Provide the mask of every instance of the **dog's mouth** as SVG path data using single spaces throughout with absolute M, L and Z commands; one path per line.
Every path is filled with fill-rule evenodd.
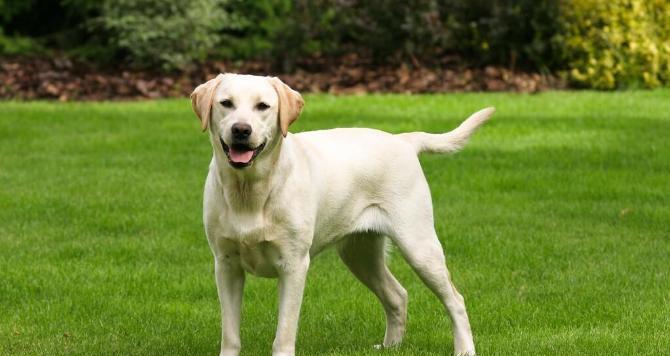
M 221 143 L 224 151 L 228 159 L 230 165 L 235 168 L 243 168 L 251 165 L 260 152 L 263 150 L 266 144 L 266 140 L 260 145 L 255 148 L 252 148 L 245 144 L 238 143 L 234 143 L 229 146 L 220 138 Z

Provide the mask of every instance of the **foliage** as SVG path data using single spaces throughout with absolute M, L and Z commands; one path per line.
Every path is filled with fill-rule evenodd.
M 436 63 L 447 53 L 458 53 L 475 65 L 490 64 L 520 64 L 537 68 L 551 66 L 552 50 L 548 43 L 556 28 L 555 13 L 557 8 L 554 0 L 532 1 L 516 1 L 508 0 L 464 2 L 453 0 L 375 0 L 369 1 L 357 0 L 341 1 L 335 0 L 299 1 L 283 0 L 262 0 L 253 2 L 234 0 L 228 4 L 228 10 L 239 22 L 240 26 L 227 33 L 228 55 L 233 56 L 277 59 L 283 68 L 290 67 L 297 57 L 308 55 L 336 56 L 345 53 L 357 53 L 381 63 L 396 63 L 409 60 Z
M 100 63 L 112 63 L 125 60 L 137 66 L 148 67 L 157 65 L 167 69 L 182 67 L 208 54 L 220 41 L 219 31 L 227 26 L 229 17 L 223 10 L 224 0 L 171 1 L 153 0 L 123 0 L 119 1 L 65 0 L 38 3 L 33 0 L 23 1 L 2 0 L 0 7 L 3 15 L 0 19 L 0 28 L 5 28 L 8 38 L 30 38 L 45 47 L 88 58 Z M 23 42 L 14 41 L 0 47 L 0 53 L 8 54 L 29 52 Z
M 285 67 L 291 67 L 294 59 L 311 51 L 305 50 L 309 45 L 309 33 L 300 31 L 303 26 L 291 0 L 262 0 L 256 1 L 230 0 L 226 6 L 227 12 L 231 14 L 231 25 L 223 32 L 224 44 L 219 52 L 225 57 L 237 59 L 272 59 Z
M 7 36 L 3 34 L 2 28 L 0 28 L 0 54 L 15 55 L 24 54 L 31 54 L 40 53 L 45 50 L 33 39 L 29 37 L 17 36 Z
M 410 1 L 394 0 L 385 1 L 381 0 L 367 1 L 336 2 L 335 7 L 340 16 L 341 21 L 338 30 L 344 41 L 348 43 L 350 47 L 368 54 L 378 62 L 392 62 L 412 57 L 424 59 L 433 56 L 443 50 L 448 29 L 443 24 L 437 1 L 431 0 L 414 0 Z
M 223 0 L 179 0 L 167 2 L 162 0 L 110 0 L 104 2 L 100 19 L 102 26 L 111 34 L 111 42 L 118 48 L 129 53 L 134 64 L 147 66 L 156 63 L 161 64 L 167 69 L 180 68 L 198 59 L 203 59 L 220 41 L 220 36 L 216 33 L 229 22 L 229 16 L 222 9 Z
M 670 2 L 665 0 L 567 0 L 562 7 L 563 12 L 562 23 L 564 29 L 556 38 L 564 45 L 563 49 L 570 79 L 575 83 L 582 86 L 603 89 L 609 89 L 627 87 L 646 87 L 651 88 L 670 83 Z
M 35 0 L 11 1 L 13 0 L 0 0 L 0 18 L 3 22 L 3 23 L 11 19 L 13 16 L 29 9 L 34 5 Z
M 125 62 L 141 67 L 183 68 L 202 59 L 260 60 L 273 63 L 277 71 L 290 72 L 301 66 L 309 66 L 320 61 L 300 61 L 305 58 L 339 58 L 344 54 L 355 53 L 367 63 L 398 65 L 404 63 L 439 67 L 451 62 L 471 67 L 492 65 L 546 72 L 564 71 L 574 85 L 603 89 L 662 86 L 670 83 L 670 0 L 308 0 L 118 0 L 64 0 L 41 2 L 34 0 L 0 0 L 0 54 L 34 54 L 45 48 L 107 64 Z
M 445 24 L 448 29 L 449 41 L 448 49 L 465 57 L 477 64 L 502 64 L 514 67 L 518 65 L 533 69 L 551 69 L 557 65 L 555 58 L 556 48 L 549 42 L 558 29 L 558 4 L 556 0 L 474 0 L 470 1 L 452 0 L 440 1 Z
M 0 0 L 0 28 L 4 29 L 5 36 L 13 40 L 23 40 L 26 45 L 28 38 L 33 45 L 16 48 L 17 54 L 34 52 L 34 47 L 41 47 L 60 50 L 65 50 L 83 45 L 88 46 L 96 40 L 85 28 L 88 19 L 97 16 L 100 5 L 98 1 L 86 0 L 37 1 L 32 0 Z M 0 49 L 0 53 L 6 53 L 10 51 Z

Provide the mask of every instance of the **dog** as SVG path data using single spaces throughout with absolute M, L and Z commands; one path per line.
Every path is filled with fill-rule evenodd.
M 289 127 L 299 116 L 304 104 L 302 96 L 277 78 L 235 74 L 221 74 L 194 89 L 191 95 L 192 107 L 200 122 L 203 131 L 208 131 L 213 153 L 204 189 L 203 218 L 207 238 L 214 257 L 215 275 L 222 315 L 222 338 L 220 356 L 238 355 L 240 351 L 240 317 L 245 274 L 278 279 L 279 308 L 278 323 L 272 349 L 273 356 L 294 355 L 296 334 L 306 277 L 311 259 L 327 247 L 334 246 L 345 265 L 380 301 L 386 314 L 386 329 L 382 347 L 400 345 L 405 332 L 407 312 L 407 293 L 385 265 L 385 240 L 391 240 L 422 280 L 444 305 L 453 323 L 454 353 L 460 355 L 474 355 L 475 348 L 464 301 L 452 282 L 434 226 L 431 195 L 418 158 L 421 152 L 450 153 L 460 150 L 475 130 L 493 114 L 495 108 L 488 108 L 475 113 L 454 130 L 440 135 L 421 132 L 392 134 L 377 130 L 360 128 L 341 128 L 292 134 L 288 132 Z

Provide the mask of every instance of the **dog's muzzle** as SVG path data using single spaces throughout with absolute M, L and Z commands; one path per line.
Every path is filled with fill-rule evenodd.
M 250 166 L 258 155 L 264 148 L 267 141 L 265 141 L 260 145 L 255 148 L 252 148 L 246 144 L 242 143 L 234 143 L 229 146 L 220 138 L 221 145 L 228 159 L 230 165 L 235 168 L 242 168 Z

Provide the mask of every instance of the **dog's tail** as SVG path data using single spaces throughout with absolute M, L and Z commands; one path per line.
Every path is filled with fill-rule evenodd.
M 481 125 L 490 118 L 495 111 L 495 108 L 489 107 L 473 114 L 455 129 L 449 132 L 441 134 L 433 134 L 422 132 L 413 132 L 396 135 L 411 144 L 414 148 L 417 154 L 424 152 L 435 153 L 453 153 L 459 151 L 467 142 L 469 138 L 477 129 Z

